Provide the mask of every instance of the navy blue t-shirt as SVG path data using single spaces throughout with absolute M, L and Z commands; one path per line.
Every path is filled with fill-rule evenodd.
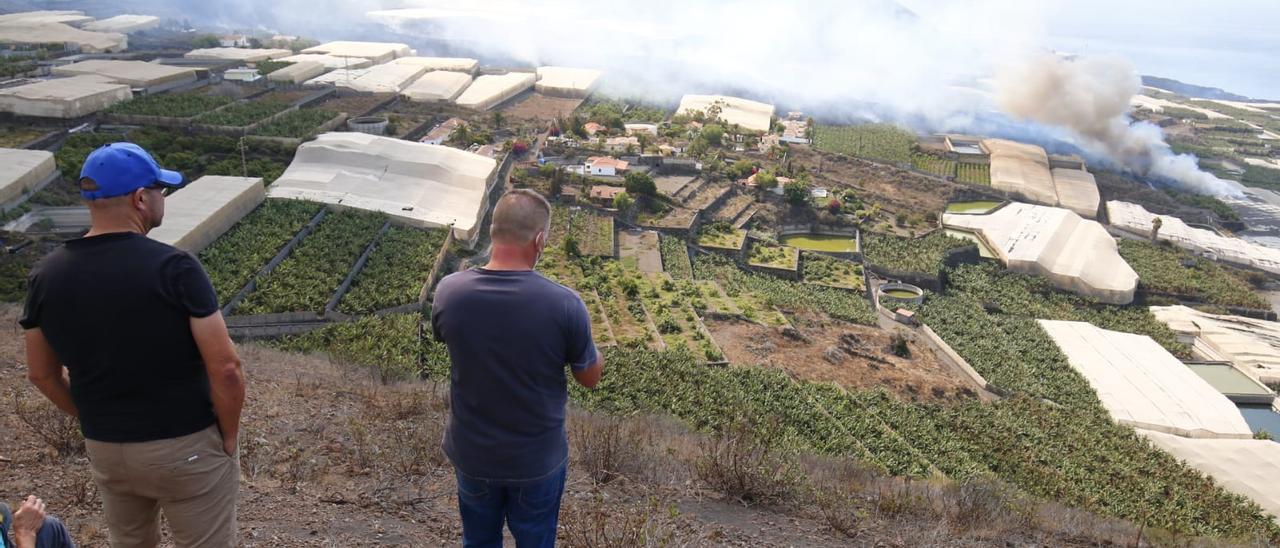
M 459 471 L 472 478 L 511 481 L 539 479 L 554 471 L 567 460 L 568 447 L 565 429 L 567 394 L 566 364 L 575 370 L 584 370 L 598 359 L 588 314 L 582 299 L 573 291 L 532 271 L 500 271 L 477 268 L 449 275 L 440 282 L 433 302 L 432 325 L 435 338 L 447 345 L 451 360 L 451 410 L 444 439 L 444 450 Z

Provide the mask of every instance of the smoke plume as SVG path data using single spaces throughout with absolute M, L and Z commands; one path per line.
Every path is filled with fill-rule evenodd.
M 1175 154 L 1165 142 L 1161 128 L 1145 122 L 1134 123 L 1128 116 L 1131 98 L 1140 91 L 1140 77 L 1129 63 L 1118 57 L 1103 56 L 1071 59 L 1048 54 L 1034 56 L 999 73 L 996 78 L 996 100 L 1001 108 L 1014 117 L 1069 129 L 1079 138 L 1075 144 L 1092 156 L 1101 158 L 1138 175 L 1168 182 L 1184 190 L 1209 195 L 1240 195 L 1240 191 L 1229 183 L 1199 169 L 1194 155 Z

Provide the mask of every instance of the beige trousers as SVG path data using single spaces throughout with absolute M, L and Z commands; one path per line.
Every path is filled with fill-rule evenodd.
M 153 548 L 160 542 L 158 515 L 162 509 L 170 526 L 174 543 L 180 548 L 232 547 L 237 545 L 236 504 L 240 474 L 239 459 L 225 454 L 220 433 L 216 425 L 183 437 L 136 443 L 110 443 L 86 440 L 93 476 L 102 496 L 111 545 L 115 548 Z

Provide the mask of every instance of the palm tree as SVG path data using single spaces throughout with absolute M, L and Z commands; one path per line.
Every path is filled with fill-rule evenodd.
M 1152 242 L 1154 243 L 1157 241 L 1158 233 L 1162 225 L 1162 219 L 1159 217 L 1155 217 L 1152 221 L 1152 226 L 1150 236 Z

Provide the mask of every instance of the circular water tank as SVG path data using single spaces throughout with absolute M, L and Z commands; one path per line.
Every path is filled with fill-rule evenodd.
M 381 116 L 366 116 L 362 117 L 351 118 L 347 123 L 350 129 L 354 131 L 375 135 L 384 135 L 388 124 L 388 118 Z
M 923 290 L 913 285 L 896 282 L 893 282 L 880 285 L 877 293 L 880 299 L 885 302 L 897 304 L 921 304 L 923 301 Z

